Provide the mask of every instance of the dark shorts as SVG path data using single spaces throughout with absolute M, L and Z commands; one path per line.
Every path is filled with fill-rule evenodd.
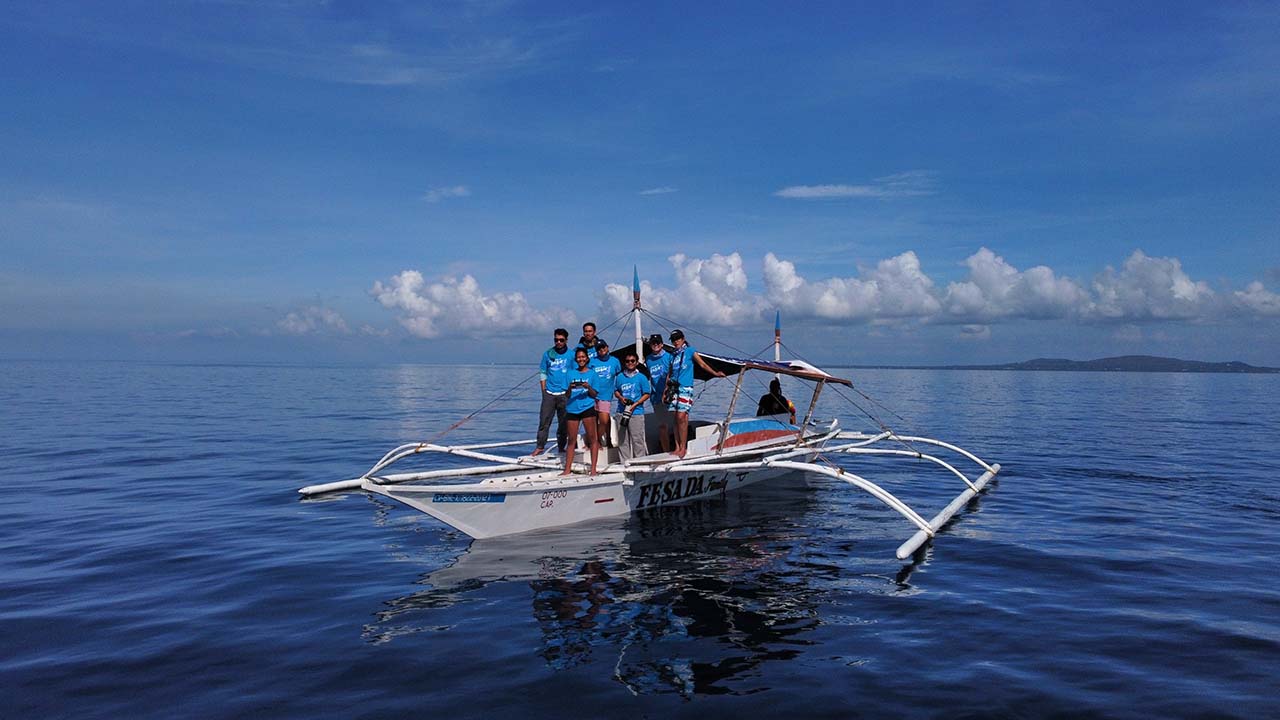
M 565 417 L 569 420 L 580 420 L 588 418 L 594 418 L 597 416 L 597 412 L 595 408 L 591 408 L 581 413 L 567 413 Z

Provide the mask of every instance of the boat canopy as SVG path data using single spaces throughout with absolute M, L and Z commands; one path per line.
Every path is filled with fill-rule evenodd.
M 730 357 L 698 351 L 698 353 L 707 364 L 726 375 L 732 375 L 748 370 L 760 370 L 775 374 L 786 375 L 810 381 L 842 384 L 848 386 L 852 385 L 850 380 L 834 376 L 810 364 L 796 360 L 771 361 Z M 695 378 L 704 381 L 714 377 L 705 372 L 701 367 L 695 364 L 694 368 Z

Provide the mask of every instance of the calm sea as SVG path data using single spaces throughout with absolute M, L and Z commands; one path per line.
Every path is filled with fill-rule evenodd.
M 359 492 L 301 501 L 296 487 L 359 475 L 395 444 L 427 439 L 530 375 L 524 367 L 177 365 L 75 362 L 0 362 L 0 644 L 0 713 L 5 717 L 743 717 L 767 714 L 814 717 L 1276 717 L 1280 710 L 1280 376 L 851 370 L 860 388 L 897 414 L 845 393 L 896 429 L 952 440 L 1005 468 L 995 483 L 911 566 L 893 560 L 893 551 L 914 529 L 863 492 L 825 480 L 787 482 L 677 509 L 503 541 L 475 543 L 424 515 Z M 841 461 L 932 514 L 958 492 L 954 478 L 919 461 L 867 462 Z M 527 384 L 446 438 L 455 442 L 532 437 L 537 386 Z M 818 414 L 840 414 L 851 430 L 876 427 L 843 397 L 826 393 Z M 700 397 L 699 407 L 714 407 L 723 385 Z

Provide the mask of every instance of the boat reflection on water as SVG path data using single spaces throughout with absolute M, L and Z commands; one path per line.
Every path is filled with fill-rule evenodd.
M 488 603 L 498 594 L 505 600 L 532 592 L 532 614 L 542 640 L 536 651 L 555 670 L 596 664 L 611 668 L 615 678 L 636 693 L 721 694 L 751 692 L 752 670 L 764 662 L 794 658 L 812 643 L 804 637 L 822 623 L 818 611 L 831 589 L 841 585 L 839 566 L 809 559 L 805 546 L 816 541 L 802 529 L 817 510 L 815 494 L 802 488 L 802 480 L 756 487 L 720 498 L 541 533 L 476 541 L 451 565 L 421 577 L 422 590 L 389 601 L 365 634 L 370 642 L 384 642 L 401 635 L 449 627 L 448 608 L 483 598 Z M 892 578 L 875 578 L 883 589 L 895 588 Z

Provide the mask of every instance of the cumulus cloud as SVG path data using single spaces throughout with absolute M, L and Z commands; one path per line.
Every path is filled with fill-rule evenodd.
M 791 317 L 841 324 L 945 323 L 961 325 L 962 338 L 989 339 L 991 324 L 1003 321 L 1064 319 L 1085 323 L 1135 323 L 1206 320 L 1227 315 L 1280 316 L 1280 296 L 1256 282 L 1233 294 L 1228 304 L 1203 282 L 1190 278 L 1176 258 L 1151 257 L 1139 250 L 1132 253 L 1118 270 L 1108 266 L 1089 283 L 1063 276 L 1046 266 L 1019 269 L 985 246 L 964 260 L 967 276 L 940 288 L 925 271 L 916 252 L 908 251 L 846 277 L 805 278 L 793 263 L 768 252 L 762 261 L 762 289 L 753 292 L 740 254 L 715 255 L 705 260 L 676 255 L 669 258 L 675 271 L 675 288 L 641 285 L 646 307 L 669 317 L 724 326 L 757 323 L 778 308 Z M 632 306 L 630 286 L 608 285 L 601 308 L 607 314 L 621 314 Z
M 1261 282 L 1255 281 L 1247 285 L 1245 291 L 1235 291 L 1234 296 L 1237 305 L 1259 315 L 1270 316 L 1280 316 L 1280 294 L 1267 291 Z
M 1021 272 L 990 250 L 984 247 L 964 261 L 970 272 L 967 281 L 949 283 L 942 305 L 948 317 L 955 320 L 988 321 L 1004 318 L 1058 318 L 1082 314 L 1088 311 L 1090 299 L 1086 290 L 1073 280 L 1059 277 L 1047 266 L 1037 266 Z
M 809 316 L 829 320 L 860 321 L 930 316 L 938 311 L 940 305 L 932 292 L 933 282 L 922 270 L 918 257 L 911 250 L 898 256 L 880 261 L 874 270 L 863 272 L 859 278 L 833 278 L 811 282 L 799 276 L 793 263 L 779 259 L 772 253 L 766 254 L 763 271 L 768 305 L 802 317 Z
M 326 333 L 348 334 L 350 330 L 346 322 L 341 315 L 332 309 L 316 306 L 311 306 L 296 312 L 290 312 L 283 318 L 276 323 L 277 329 L 285 334 L 296 335 L 306 335 Z
M 1140 250 L 1135 250 L 1118 272 L 1109 266 L 1094 279 L 1093 286 L 1095 301 L 1090 313 L 1099 318 L 1131 320 L 1188 320 L 1202 318 L 1210 314 L 1216 302 L 1215 294 L 1205 282 L 1192 280 L 1183 270 L 1178 258 L 1157 258 L 1148 256 Z
M 423 196 L 423 200 L 429 203 L 437 203 L 447 199 L 468 197 L 472 194 L 470 190 L 467 186 L 461 185 L 446 187 L 434 187 L 428 190 Z
M 657 288 L 642 282 L 642 293 L 646 308 L 658 314 L 679 318 L 685 321 L 725 326 L 758 321 L 766 308 L 763 299 L 749 293 L 747 277 L 740 254 L 735 252 L 729 255 L 714 254 L 708 259 L 690 258 L 680 253 L 668 258 L 675 272 L 677 286 L 673 289 Z M 615 316 L 624 313 L 632 307 L 632 287 L 618 284 L 608 284 L 600 309 L 604 315 Z
M 917 170 L 876 178 L 872 183 L 855 185 L 843 184 L 796 185 L 783 188 L 773 194 L 778 197 L 795 199 L 866 198 L 885 198 L 917 196 L 934 194 L 934 187 L 936 174 L 930 171 Z
M 1280 317 L 1280 296 L 1257 281 L 1234 293 L 1217 294 L 1204 282 L 1190 277 L 1177 258 L 1152 257 L 1135 250 L 1118 269 L 1107 267 L 1089 282 L 1065 277 L 1046 266 L 1019 269 L 985 246 L 964 260 L 965 276 L 942 287 L 928 274 L 916 252 L 907 251 L 845 276 L 804 277 L 794 263 L 769 252 L 762 260 L 759 279 L 753 281 L 740 253 L 697 258 L 681 254 L 670 255 L 673 284 L 641 283 L 645 308 L 683 323 L 730 327 L 771 321 L 775 308 L 795 320 L 837 324 L 895 325 L 933 323 L 959 326 L 959 338 L 979 341 L 991 338 L 993 324 L 1016 320 L 1062 320 L 1123 325 L 1119 336 L 1147 335 L 1139 327 L 1158 322 L 1195 321 L 1232 317 Z M 398 322 L 414 336 L 428 338 L 452 334 L 537 331 L 574 324 L 572 312 L 557 308 L 534 308 L 519 292 L 485 294 L 472 276 L 448 277 L 429 283 L 419 271 L 406 270 L 386 281 L 375 282 L 370 293 L 380 304 L 399 313 Z M 297 334 L 328 329 L 347 333 L 345 322 L 318 307 L 282 319 L 279 329 Z M 601 318 L 617 317 L 632 309 L 632 286 L 611 283 L 604 288 L 599 308 Z
M 468 334 L 532 330 L 544 331 L 548 328 L 571 323 L 574 318 L 569 311 L 560 309 L 542 310 L 533 308 L 520 292 L 487 295 L 482 292 L 477 281 L 470 275 L 444 278 L 438 282 L 428 283 L 419 271 L 406 270 L 384 282 L 376 281 L 369 293 L 383 306 L 400 312 L 399 322 L 409 332 L 416 337 L 433 338 L 447 333 Z

